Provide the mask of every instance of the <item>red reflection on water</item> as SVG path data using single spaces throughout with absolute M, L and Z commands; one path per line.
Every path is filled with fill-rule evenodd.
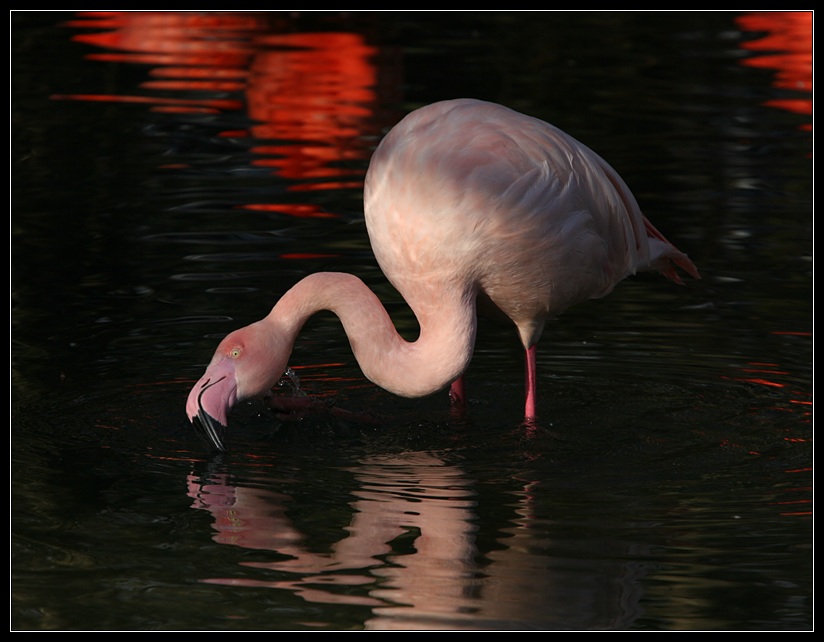
M 806 115 L 812 115 L 812 21 L 813 15 L 811 11 L 790 11 L 786 12 L 760 12 L 748 13 L 737 17 L 736 21 L 741 30 L 764 33 L 760 38 L 741 43 L 742 48 L 758 54 L 741 60 L 741 64 L 752 67 L 772 69 L 776 71 L 773 86 L 779 89 L 795 91 L 810 96 L 773 99 L 765 101 L 766 105 Z M 812 124 L 804 125 L 804 129 L 812 129 Z
M 287 15 L 268 12 L 233 13 L 151 12 L 82 12 L 66 24 L 74 29 L 96 29 L 101 31 L 73 35 L 73 40 L 104 50 L 86 54 L 88 60 L 150 65 L 149 80 L 141 84 L 140 90 L 165 92 L 163 96 L 147 95 L 76 94 L 56 96 L 61 99 L 140 103 L 150 104 L 153 111 L 191 113 L 218 113 L 244 110 L 255 123 L 247 130 L 230 130 L 217 135 L 223 137 L 252 137 L 262 142 L 251 149 L 259 157 L 251 164 L 269 168 L 288 181 L 287 189 L 294 192 L 362 187 L 365 162 L 372 150 L 368 134 L 378 134 L 372 120 L 377 75 L 374 60 L 378 50 L 367 45 L 361 35 L 347 32 L 279 33 L 288 23 Z M 308 218 L 327 218 L 337 216 L 308 203 L 243 204 L 244 208 Z
M 793 422 L 782 429 L 781 434 L 776 437 L 786 444 L 808 447 L 812 440 L 812 392 L 808 389 L 799 389 L 792 372 L 773 362 L 750 362 L 739 368 L 740 376 L 723 377 L 724 379 L 768 387 L 771 391 L 765 395 L 765 405 L 752 407 L 753 415 L 760 415 L 765 412 L 777 417 L 774 413 L 782 413 Z M 810 494 L 811 488 L 798 479 L 795 486 L 783 490 L 791 498 L 773 502 L 772 505 L 779 506 L 781 517 L 805 517 L 812 514 Z M 811 337 L 811 333 L 802 331 L 776 331 L 771 334 L 793 337 Z M 787 475 L 802 475 L 806 478 L 811 474 L 812 468 L 785 469 Z M 750 450 L 750 454 L 760 456 L 768 453 Z M 723 442 L 722 446 L 731 445 Z M 801 509 L 807 506 L 811 509 Z
M 294 33 L 268 36 L 260 39 L 260 43 L 272 48 L 260 52 L 252 63 L 248 94 L 248 116 L 261 123 L 251 129 L 256 139 L 297 140 L 295 143 L 256 146 L 253 151 L 268 157 L 255 161 L 256 165 L 276 168 L 284 178 L 303 179 L 308 178 L 323 179 L 323 183 L 315 183 L 310 187 L 359 187 L 362 182 L 362 174 L 336 164 L 364 158 L 369 154 L 364 135 L 364 123 L 372 114 L 368 107 L 375 102 L 376 73 L 372 62 L 377 50 L 366 45 L 360 35 L 349 33 Z M 290 189 L 299 189 L 306 186 L 293 185 Z
M 776 399 L 769 409 L 775 411 L 790 413 L 806 425 L 812 423 L 812 414 L 811 409 L 812 403 L 810 391 L 797 389 L 791 372 L 774 363 L 756 362 L 750 362 L 739 368 L 741 375 L 722 378 L 771 388 L 777 391 L 783 391 L 782 398 Z M 793 443 L 805 443 L 811 440 L 811 436 L 793 434 L 783 437 L 785 441 Z M 810 333 L 787 333 L 804 335 Z
M 218 113 L 222 111 L 227 111 L 240 109 L 242 105 L 241 101 L 214 99 L 184 99 L 123 95 L 117 96 L 101 94 L 67 94 L 63 95 L 53 95 L 52 99 L 63 100 L 75 100 L 93 102 L 143 103 L 152 105 L 152 110 L 162 112 L 199 113 Z
M 773 363 L 754 362 L 750 362 L 744 367 L 740 368 L 741 373 L 771 375 L 774 377 L 790 374 L 786 371 L 776 369 L 778 365 Z M 760 377 L 747 376 L 743 377 L 734 377 L 735 380 L 778 388 L 784 388 L 786 384 L 766 377 Z
M 285 203 L 281 204 L 247 204 L 239 206 L 244 209 L 274 212 L 300 218 L 337 218 L 337 215 L 326 211 L 314 204 L 292 203 Z

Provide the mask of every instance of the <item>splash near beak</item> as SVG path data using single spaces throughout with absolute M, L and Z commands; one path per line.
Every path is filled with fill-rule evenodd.
M 210 365 L 205 374 L 192 389 L 187 400 L 187 414 L 199 436 L 220 451 L 226 451 L 226 438 L 228 425 L 227 414 L 236 401 L 236 383 L 233 364 L 225 359 L 215 364 Z

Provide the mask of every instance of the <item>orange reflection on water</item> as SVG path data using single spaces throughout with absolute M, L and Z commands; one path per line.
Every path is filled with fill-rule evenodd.
M 739 27 L 745 31 L 765 33 L 760 38 L 741 43 L 742 48 L 758 54 L 742 59 L 741 64 L 753 67 L 772 69 L 777 71 L 772 85 L 779 89 L 807 94 L 810 96 L 779 98 L 767 100 L 764 104 L 770 106 L 806 115 L 812 115 L 812 11 L 789 11 L 787 12 L 757 12 L 741 15 L 736 20 Z M 804 128 L 812 129 L 811 123 Z
M 87 59 L 101 61 L 166 65 L 222 67 L 243 67 L 253 51 L 249 36 L 266 28 L 264 16 L 254 14 L 169 12 L 83 12 L 67 25 L 76 28 L 108 29 L 109 31 L 74 36 L 73 40 L 111 51 L 103 54 L 88 54 Z
M 259 41 L 268 48 L 259 52 L 252 64 L 247 95 L 249 116 L 260 123 L 251 129 L 255 139 L 296 140 L 294 143 L 256 146 L 252 151 L 268 157 L 254 161 L 255 165 L 276 168 L 281 176 L 292 179 L 323 179 L 322 183 L 314 183 L 311 187 L 360 187 L 363 174 L 337 164 L 368 157 L 368 146 L 364 138 L 364 125 L 371 115 L 370 105 L 374 104 L 376 98 L 373 88 L 376 82 L 376 73 L 371 60 L 376 53 L 375 49 L 366 45 L 360 35 L 352 33 L 294 33 L 267 36 Z M 301 189 L 301 185 L 293 185 L 290 189 Z
M 373 61 L 378 51 L 365 43 L 362 35 L 346 32 L 278 33 L 289 19 L 287 15 L 270 12 L 235 13 L 231 12 L 82 12 L 66 24 L 73 28 L 99 31 L 73 35 L 73 40 L 104 50 L 86 54 L 89 60 L 153 66 L 139 89 L 164 95 L 69 94 L 55 97 L 74 100 L 147 103 L 153 110 L 172 113 L 216 113 L 242 111 L 255 123 L 246 130 L 234 129 L 216 135 L 237 138 L 251 137 L 260 142 L 250 149 L 257 157 L 251 165 L 269 168 L 288 181 L 287 190 L 296 192 L 318 190 L 360 188 L 372 143 L 366 134 L 378 134 L 372 122 L 377 74 Z M 242 208 L 309 218 L 327 218 L 337 216 L 309 203 L 283 203 L 241 204 Z

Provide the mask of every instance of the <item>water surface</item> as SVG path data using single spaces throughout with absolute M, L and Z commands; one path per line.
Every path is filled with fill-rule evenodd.
M 805 13 L 322 13 L 16 13 L 12 13 L 11 412 L 12 628 L 20 630 L 697 629 L 808 629 L 812 627 L 812 207 L 811 18 Z M 333 316 L 321 315 L 306 327 L 291 360 L 303 392 L 340 409 L 286 422 L 260 402 L 244 404 L 232 415 L 231 450 L 217 457 L 197 438 L 184 415 L 185 397 L 223 335 L 266 314 L 277 297 L 303 276 L 322 269 L 355 272 L 379 293 L 403 334 L 415 335 L 415 319 L 385 281 L 372 258 L 362 220 L 362 181 L 371 151 L 388 128 L 410 110 L 435 100 L 466 96 L 494 100 L 555 123 L 595 149 L 621 172 L 651 220 L 699 265 L 703 279 L 680 288 L 653 274 L 629 279 L 607 298 L 579 306 L 547 328 L 539 353 L 539 422 L 522 425 L 522 354 L 512 329 L 484 323 L 468 378 L 470 407 L 465 416 L 451 413 L 445 395 L 402 401 L 365 381 Z

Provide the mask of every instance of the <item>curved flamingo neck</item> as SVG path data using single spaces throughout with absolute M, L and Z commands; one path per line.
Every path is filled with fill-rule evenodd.
M 410 342 L 399 335 L 384 306 L 373 292 L 358 278 L 348 273 L 314 273 L 305 278 L 284 294 L 264 321 L 272 324 L 283 334 L 291 348 L 300 330 L 311 315 L 322 310 L 330 311 L 339 316 L 359 365 L 366 377 L 379 386 L 401 396 L 418 397 L 433 393 L 448 386 L 464 372 L 472 356 L 476 332 L 475 297 L 473 292 L 440 292 L 437 299 L 417 306 L 411 304 L 421 326 L 418 340 Z

